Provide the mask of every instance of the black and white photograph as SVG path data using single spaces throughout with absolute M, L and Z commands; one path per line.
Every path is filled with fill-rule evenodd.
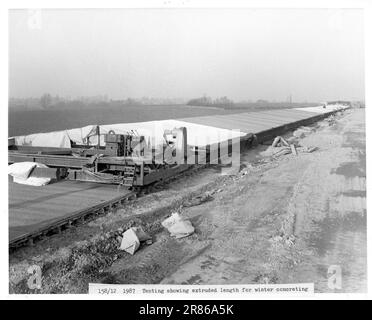
M 257 295 L 276 299 L 335 295 L 368 294 L 366 168 L 366 8 L 361 7 L 203 6 L 171 1 L 158 6 L 98 7 L 7 7 L 7 57 L 8 73 L 3 110 L 8 142 L 8 180 L 4 194 L 4 245 L 9 255 L 6 268 L 8 278 L 7 295 L 14 297 L 82 294 L 97 297 L 110 295 L 124 299 L 212 299 L 217 296 L 226 299 L 249 299 Z M 207 312 L 219 314 L 234 312 L 221 305 Z M 156 314 L 163 311 L 146 306 L 138 314 Z M 199 314 L 207 309 L 191 309 L 187 312 Z

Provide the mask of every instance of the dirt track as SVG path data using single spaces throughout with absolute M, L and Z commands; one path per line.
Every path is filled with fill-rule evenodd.
M 199 207 L 186 213 L 194 219 L 200 233 L 211 244 L 206 251 L 179 267 L 177 271 L 165 278 L 161 283 L 218 283 L 222 284 L 264 282 L 275 283 L 298 282 L 314 282 L 317 291 L 329 291 L 327 271 L 331 265 L 339 265 L 342 271 L 342 292 L 366 292 L 366 242 L 365 155 L 364 110 L 359 110 L 342 119 L 333 126 L 319 130 L 301 141 L 303 146 L 317 146 L 320 150 L 310 154 L 301 154 L 297 157 L 289 156 L 275 167 L 268 169 L 256 177 L 247 176 L 237 182 L 236 186 L 229 186 L 232 190 L 213 203 L 207 204 L 202 212 Z
M 10 266 L 11 292 L 26 292 L 24 268 L 33 263 L 42 264 L 44 273 L 44 287 L 38 292 L 85 292 L 89 281 L 117 283 L 159 283 L 210 284 L 314 282 L 316 291 L 327 292 L 332 291 L 327 285 L 327 272 L 330 265 L 339 265 L 342 271 L 342 287 L 339 292 L 366 292 L 366 212 L 365 189 L 365 139 L 364 108 L 346 113 L 331 125 L 326 121 L 321 121 L 314 130 L 299 141 L 302 146 L 315 146 L 319 149 L 311 153 L 301 152 L 296 156 L 289 154 L 276 159 L 259 156 L 268 146 L 260 146 L 242 156 L 242 171 L 236 176 L 221 176 L 217 170 L 208 169 L 190 177 L 171 183 L 167 188 L 142 197 L 147 200 L 143 208 L 136 202 L 116 213 L 98 220 L 29 250 L 25 249 L 11 256 Z M 101 235 L 129 225 L 141 225 L 153 236 L 154 242 L 151 246 L 144 246 L 133 256 L 117 251 L 115 247 L 105 250 L 95 247 L 96 253 L 91 253 L 91 248 L 84 240 L 97 233 Z M 161 227 L 160 223 L 167 215 L 176 210 L 190 219 L 196 230 L 192 236 L 177 240 L 170 238 L 168 232 Z M 200 194 L 211 193 L 214 200 L 199 205 L 185 208 L 180 206 L 186 200 Z M 71 258 L 74 254 L 82 257 L 86 251 L 87 261 L 77 261 Z M 94 243 L 107 245 L 108 240 L 98 240 Z M 114 238 L 116 234 L 110 234 L 107 238 Z

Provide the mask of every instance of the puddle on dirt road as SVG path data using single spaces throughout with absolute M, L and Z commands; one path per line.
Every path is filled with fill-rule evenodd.
M 306 247 L 310 250 L 311 254 L 307 257 L 306 261 L 301 268 L 301 272 L 309 282 L 314 282 L 316 292 L 366 292 L 367 288 L 367 229 L 366 225 L 367 215 L 365 208 L 357 211 L 339 212 L 332 210 L 321 220 L 313 220 L 305 236 Z M 328 271 L 331 266 L 336 266 L 340 268 L 341 272 L 341 289 L 337 290 L 329 287 Z
M 342 243 L 352 243 L 356 246 L 362 245 L 349 240 L 351 235 L 358 234 L 357 238 L 363 238 L 362 234 L 366 235 L 366 212 L 352 212 L 343 217 L 330 218 L 329 216 L 320 221 L 313 221 L 313 229 L 308 238 L 309 247 L 313 248 L 317 255 L 324 257 L 330 252 L 334 251 L 336 245 L 342 245 Z
M 360 198 L 365 198 L 366 196 L 366 192 L 364 189 L 363 191 L 359 190 L 351 190 L 340 193 L 339 194 L 347 197 Z
M 309 247 L 312 248 L 318 261 L 316 271 L 319 275 L 319 280 L 316 284 L 316 290 L 323 292 L 333 292 L 328 285 L 327 271 L 330 266 L 338 266 L 341 268 L 342 282 L 342 287 L 338 292 L 366 292 L 367 288 L 367 232 L 366 191 L 358 189 L 348 189 L 336 195 L 334 200 L 330 206 L 326 217 L 319 221 L 313 221 L 311 231 L 307 239 Z M 347 181 L 354 180 L 357 178 L 365 179 L 365 158 L 361 156 L 360 161 L 343 163 L 339 167 L 332 171 L 332 174 L 343 175 L 347 184 L 353 187 L 353 183 L 347 183 Z
M 360 162 L 346 162 L 342 164 L 337 168 L 331 171 L 331 173 L 345 176 L 347 178 L 352 178 L 356 176 L 359 177 L 365 177 L 366 175 L 365 171 L 365 167 L 361 166 Z
M 314 262 L 317 261 L 314 272 L 317 273 L 315 287 L 316 291 L 325 292 L 366 292 L 367 282 L 367 252 L 366 213 L 353 212 L 341 219 L 327 218 L 313 224 L 313 230 L 307 240 L 309 247 L 313 249 L 314 255 Z M 334 290 L 328 286 L 328 269 L 332 266 L 339 266 L 341 271 L 341 289 Z
M 349 132 L 346 134 L 346 138 L 344 144 L 343 142 L 343 147 L 348 147 L 357 148 L 361 150 L 365 150 L 365 132 Z
M 324 219 L 320 221 L 313 222 L 313 231 L 308 239 L 309 246 L 313 249 L 320 262 L 317 266 L 317 271 L 325 277 L 321 280 L 316 285 L 317 290 L 324 292 L 332 292 L 328 285 L 327 272 L 329 267 L 333 265 L 341 267 L 342 276 L 342 288 L 339 292 L 366 292 L 367 287 L 367 230 L 366 191 L 350 189 L 339 193 L 330 207 L 330 211 Z M 333 171 L 332 173 L 344 176 L 346 181 L 354 179 L 357 177 L 365 179 L 365 158 L 361 161 L 344 163 Z
M 352 126 L 343 132 L 345 138 L 342 145 L 355 160 L 342 163 L 330 171 L 331 175 L 339 175 L 339 186 L 335 189 L 340 191 L 329 199 L 327 208 L 325 209 L 323 218 L 312 221 L 310 226 L 306 231 L 305 242 L 311 253 L 306 259 L 301 271 L 309 281 L 315 281 L 315 292 L 367 292 L 367 223 L 366 200 L 366 188 L 365 184 L 366 172 L 365 134 L 362 126 L 350 124 Z M 329 270 L 330 266 L 337 266 L 341 272 L 341 288 L 335 290 L 329 283 Z M 340 131 L 340 127 L 334 127 L 335 130 Z

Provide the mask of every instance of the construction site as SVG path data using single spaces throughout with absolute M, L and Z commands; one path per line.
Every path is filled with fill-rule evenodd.
M 168 1 L 156 4 L 87 7 L 67 4 L 45 8 L 8 7 L 6 26 L 4 88 L 3 128 L 8 144 L 8 180 L 4 190 L 5 251 L 8 255 L 4 282 L 8 299 L 59 299 L 61 294 L 86 299 L 116 298 L 128 301 L 125 316 L 133 309 L 135 318 L 154 315 L 181 317 L 185 315 L 238 314 L 243 310 L 237 300 L 280 299 L 341 299 L 368 295 L 367 257 L 366 136 L 368 89 L 368 14 L 367 5 L 310 5 L 204 4 L 191 1 Z M 187 299 L 181 308 L 171 300 Z M 135 299 L 153 301 L 134 304 Z M 162 305 L 157 300 L 170 300 Z
M 364 109 L 349 102 L 338 101 L 323 104 L 316 107 L 294 108 L 180 119 L 106 125 L 94 125 L 68 130 L 11 137 L 8 144 L 9 180 L 9 207 L 10 293 L 87 293 L 89 283 L 193 284 L 274 283 L 315 282 L 316 291 L 327 292 L 327 266 L 342 264 L 345 269 L 343 292 L 366 291 L 365 123 Z M 29 267 L 37 266 L 42 272 L 42 285 L 36 289 L 28 285 Z

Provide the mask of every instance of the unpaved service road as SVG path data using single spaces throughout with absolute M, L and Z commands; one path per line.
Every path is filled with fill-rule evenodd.
M 20 293 L 33 293 L 27 286 L 28 266 L 36 264 L 42 268 L 42 288 L 36 293 L 86 293 L 90 282 L 133 284 L 148 284 L 154 283 L 173 284 L 241 284 L 264 283 L 315 283 L 316 292 L 367 292 L 366 214 L 365 121 L 364 108 L 347 111 L 333 119 L 323 120 L 296 137 L 298 155 L 288 154 L 273 158 L 272 153 L 279 149 L 261 145 L 241 156 L 241 170 L 238 174 L 222 176 L 217 168 L 204 169 L 190 176 L 179 179 L 160 189 L 143 196 L 117 211 L 39 243 L 34 247 L 21 249 L 10 255 L 10 291 Z M 150 245 L 142 245 L 133 256 L 119 250 L 117 236 L 129 227 L 141 225 L 151 236 L 154 242 Z M 188 237 L 176 240 L 161 226 L 161 222 L 174 211 L 191 220 L 196 232 Z M 194 201 L 199 195 L 211 195 L 212 200 L 200 204 Z M 306 152 L 305 147 L 318 147 L 314 152 Z M 294 139 L 291 132 L 285 137 Z
M 315 146 L 320 149 L 311 153 L 299 152 L 298 157 L 291 154 L 274 161 L 269 161 L 261 165 L 251 166 L 252 156 L 248 153 L 244 162 L 247 174 L 241 174 L 221 186 L 222 191 L 214 194 L 214 201 L 189 208 L 184 208 L 182 214 L 190 218 L 197 231 L 190 237 L 178 240 L 171 240 L 167 233 L 160 234 L 157 243 L 138 253 L 131 263 L 117 261 L 108 271 L 111 276 L 105 279 L 117 283 L 151 283 L 158 282 L 166 284 L 229 284 L 314 282 L 316 292 L 366 292 L 366 203 L 365 138 L 364 109 L 348 112 L 331 125 L 324 121 L 314 131 L 299 141 L 302 146 Z M 340 275 L 336 281 L 328 281 L 330 271 Z

